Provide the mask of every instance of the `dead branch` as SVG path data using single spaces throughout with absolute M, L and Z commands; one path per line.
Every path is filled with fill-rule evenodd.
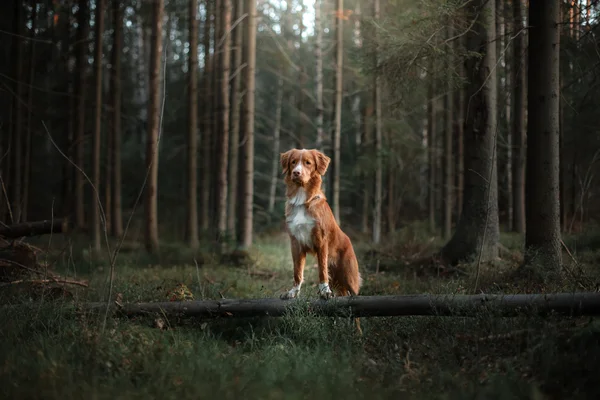
M 65 218 L 58 218 L 56 219 L 30 222 L 26 222 L 10 225 L 0 226 L 0 237 L 10 238 L 11 239 L 29 236 L 36 236 L 54 233 L 66 233 L 69 229 L 69 221 Z

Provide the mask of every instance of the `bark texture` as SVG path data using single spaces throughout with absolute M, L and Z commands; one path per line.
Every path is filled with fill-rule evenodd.
M 529 69 L 528 82 L 527 174 L 525 179 L 532 184 L 526 185 L 526 215 L 525 264 L 540 269 L 556 271 L 560 269 L 562 261 L 560 228 L 559 183 L 559 60 L 560 38 L 559 24 L 560 18 L 560 4 L 558 0 L 530 0 L 529 22 L 530 42 L 537 44 L 529 48 L 529 65 L 539 65 L 539 68 Z
M 145 245 L 148 252 L 153 253 L 158 252 L 159 244 L 157 214 L 158 166 L 159 156 L 158 151 L 160 112 L 160 62 L 162 51 L 162 28 L 163 0 L 155 0 L 152 12 L 152 27 L 150 57 L 150 98 L 148 104 L 148 117 L 146 155 L 146 165 L 149 171 L 145 194 Z
M 227 237 L 227 199 L 228 189 L 229 133 L 230 91 L 229 93 L 230 62 L 230 49 L 231 37 L 230 33 L 232 8 L 231 5 L 231 0 L 222 0 L 220 12 L 222 37 L 218 38 L 218 50 L 221 54 L 220 64 L 221 68 L 220 74 L 221 76 L 220 84 L 221 97 L 220 101 L 222 106 L 220 117 L 221 117 L 218 175 L 217 220 L 218 237 L 220 241 Z
M 344 4 L 342 0 L 336 0 L 336 75 L 335 98 L 335 114 L 334 123 L 333 146 L 333 172 L 332 199 L 332 210 L 337 223 L 340 224 L 340 181 L 341 159 L 341 125 L 342 103 L 343 77 L 343 19 L 342 17 Z
M 253 206 L 254 184 L 254 130 L 255 108 L 255 80 L 256 58 L 256 38 L 257 20 L 256 1 L 252 0 L 247 3 L 248 8 L 247 11 L 248 15 L 247 30 L 248 50 L 246 76 L 246 97 L 244 114 L 245 122 L 245 129 L 246 141 L 244 145 L 244 170 L 242 199 L 243 203 L 242 223 L 240 247 L 246 249 L 252 245 L 253 239 Z
M 380 243 L 381 237 L 382 205 L 383 168 L 382 159 L 382 115 L 381 92 L 381 79 L 377 70 L 375 77 L 374 93 L 375 121 L 375 151 L 376 159 L 375 182 L 373 221 L 372 240 L 374 244 Z M 374 17 L 376 20 L 380 18 L 380 0 L 374 0 Z M 378 54 L 375 54 L 375 59 L 376 67 L 379 67 L 378 58 Z
M 236 219 L 238 188 L 239 152 L 240 134 L 241 79 L 243 75 L 241 68 L 242 62 L 242 39 L 244 23 L 240 20 L 244 12 L 244 0 L 238 0 L 235 9 L 235 20 L 239 24 L 234 28 L 233 55 L 233 63 L 232 68 L 233 74 L 231 101 L 231 127 L 229 161 L 229 169 L 228 218 L 227 224 L 229 233 L 234 237 L 237 237 L 236 226 Z
M 104 22 L 104 12 L 105 0 L 97 0 L 96 5 L 97 9 L 95 21 L 95 45 L 94 66 L 95 70 L 94 74 L 95 82 L 95 119 L 92 146 L 92 179 L 93 187 L 91 188 L 91 217 L 92 247 L 95 252 L 101 250 L 101 218 L 100 213 L 101 209 L 100 198 L 100 178 L 101 134 L 102 112 L 102 57 Z
M 197 0 L 190 0 L 189 5 L 189 37 L 190 49 L 188 61 L 188 127 L 187 170 L 188 179 L 187 190 L 187 232 L 186 230 L 188 244 L 192 250 L 196 250 L 199 245 L 198 225 L 197 202 L 197 157 L 198 145 L 197 141 L 198 133 L 198 81 L 197 77 L 198 65 L 198 22 L 197 13 L 198 5 Z
M 497 181 L 495 147 L 497 128 L 497 82 L 494 74 L 496 61 L 495 28 L 495 1 L 479 0 L 469 4 L 467 10 L 471 18 L 476 18 L 473 28 L 467 35 L 467 49 L 483 55 L 482 59 L 468 58 L 465 62 L 465 69 L 469 83 L 466 89 L 467 107 L 467 115 L 465 123 L 465 168 L 463 209 L 454 234 L 441 251 L 441 256 L 447 263 L 454 264 L 462 260 L 469 261 L 478 256 L 483 262 L 492 260 L 498 256 L 499 224 L 498 220 Z
M 513 89 L 512 100 L 512 133 L 513 137 L 512 142 L 514 149 L 512 158 L 513 208 L 513 222 L 512 227 L 515 232 L 521 233 L 525 233 L 525 170 L 526 148 L 525 144 L 526 132 L 526 122 L 525 122 L 527 95 L 526 78 L 527 74 L 526 69 L 526 62 L 524 50 L 526 46 L 526 36 L 525 32 L 520 32 L 523 29 L 523 0 L 513 0 L 513 19 L 515 34 L 520 31 L 519 36 L 513 40 L 513 50 L 512 85 Z

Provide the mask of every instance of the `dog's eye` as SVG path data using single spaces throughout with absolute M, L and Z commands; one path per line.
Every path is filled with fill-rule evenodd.
M 312 163 L 310 161 L 306 161 L 306 165 L 310 165 Z
M 295 165 L 296 163 L 296 162 L 294 159 L 292 162 L 292 165 Z

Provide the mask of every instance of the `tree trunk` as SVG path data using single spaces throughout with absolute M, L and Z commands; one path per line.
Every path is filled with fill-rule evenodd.
M 452 212 L 453 178 L 452 138 L 453 134 L 454 103 L 453 100 L 454 94 L 452 89 L 453 85 L 451 81 L 452 77 L 451 72 L 453 63 L 452 50 L 448 56 L 447 65 L 448 77 L 447 92 L 444 98 L 444 106 L 445 110 L 444 117 L 445 126 L 444 133 L 444 165 L 443 202 L 444 206 L 443 211 L 443 237 L 447 239 L 451 238 L 452 228 Z M 447 37 L 452 39 L 453 35 L 452 21 L 448 20 L 447 31 Z
M 28 217 L 29 194 L 31 173 L 31 161 L 32 127 L 33 93 L 33 88 L 35 81 L 35 68 L 36 64 L 35 53 L 35 40 L 30 40 L 30 52 L 29 56 L 30 62 L 30 69 L 28 93 L 27 97 L 28 101 L 27 112 L 28 112 L 27 121 L 27 126 L 25 144 L 25 149 L 23 179 L 22 210 L 21 215 L 23 221 L 27 221 Z M 37 1 L 32 1 L 31 32 L 30 37 L 34 39 L 36 35 L 37 19 Z
M 499 227 L 498 216 L 496 158 L 495 154 L 497 127 L 497 82 L 495 76 L 496 46 L 493 40 L 495 23 L 495 2 L 485 0 L 476 0 L 468 6 L 470 17 L 475 19 L 473 29 L 467 35 L 467 49 L 483 55 L 482 59 L 471 57 L 465 61 L 465 69 L 469 83 L 466 94 L 468 100 L 465 139 L 465 185 L 463 209 L 454 234 L 441 251 L 441 256 L 446 262 L 453 264 L 479 256 L 481 261 L 485 262 L 495 259 L 498 254 Z
M 231 36 L 229 31 L 231 26 L 231 0 L 221 0 L 221 28 L 222 36 L 219 40 L 220 47 L 217 48 L 221 55 L 220 71 L 221 77 L 221 121 L 219 154 L 218 173 L 218 187 L 217 210 L 218 220 L 217 224 L 219 241 L 221 241 L 227 237 L 227 218 L 228 168 L 229 136 L 229 130 L 230 94 L 229 89 Z
M 526 105 L 527 99 L 526 74 L 527 66 L 524 52 L 526 45 L 526 37 L 525 32 L 521 32 L 518 37 L 513 40 L 513 57 L 512 80 L 513 86 L 512 104 L 513 108 L 512 115 L 512 130 L 513 138 L 512 142 L 514 147 L 512 162 L 513 190 L 513 231 L 520 233 L 525 233 L 525 170 L 526 148 L 525 137 L 526 139 L 526 118 Z M 522 13 L 523 0 L 515 0 L 513 3 L 513 13 L 514 29 L 516 33 L 523 29 L 523 11 Z
M 370 296 L 342 296 L 333 300 L 311 300 L 305 305 L 304 300 L 282 300 L 278 298 L 202 300 L 198 301 L 183 301 L 140 303 L 124 303 L 118 312 L 129 317 L 138 316 L 157 315 L 173 317 L 173 321 L 180 318 L 219 318 L 280 317 L 288 315 L 292 308 L 306 306 L 312 317 L 347 317 L 420 316 L 443 317 L 477 317 L 485 313 L 492 313 L 496 317 L 521 317 L 525 314 L 542 316 L 559 315 L 571 317 L 580 316 L 600 316 L 600 294 L 593 292 L 577 293 L 531 294 L 507 294 L 445 295 L 433 294 Z M 81 309 L 89 311 L 106 310 L 106 303 L 97 302 L 78 305 Z
M 437 128 L 436 119 L 436 107 L 435 94 L 436 92 L 434 78 L 432 76 L 428 86 L 427 119 L 427 131 L 429 180 L 428 201 L 428 214 L 429 228 L 431 233 L 436 232 L 436 204 L 435 200 L 436 194 L 436 160 L 437 156 L 436 141 L 436 132 Z M 433 62 L 431 62 L 431 68 L 433 71 Z
M 93 135 L 92 160 L 92 181 L 93 185 L 91 199 L 91 217 L 92 247 L 95 252 L 101 250 L 100 192 L 100 166 L 101 144 L 102 95 L 102 53 L 103 41 L 102 37 L 104 29 L 104 6 L 105 0 L 96 0 L 95 39 L 95 53 L 94 57 L 95 77 L 95 121 Z
M 22 169 L 23 159 L 22 155 L 23 151 L 22 145 L 23 123 L 23 108 L 21 102 L 23 95 L 23 60 L 24 56 L 22 39 L 25 24 L 23 16 L 24 12 L 22 3 L 18 1 L 15 7 L 14 23 L 16 25 L 14 30 L 16 34 L 13 38 L 14 63 L 15 95 L 13 102 L 13 118 L 14 124 L 13 129 L 11 149 L 12 159 L 12 174 L 11 184 L 7 189 L 11 191 L 11 209 L 12 223 L 18 223 L 21 219 L 22 191 Z
M 111 186 L 112 206 L 112 221 L 111 226 L 112 234 L 119 239 L 123 234 L 122 209 L 121 180 L 121 99 L 122 94 L 121 83 L 121 55 L 123 43 L 123 16 L 120 3 L 119 1 L 113 1 L 113 18 L 114 30 L 112 58 L 111 62 L 112 66 L 111 84 L 111 88 L 113 116 L 111 120 L 113 124 L 111 132 L 112 136 L 112 149 L 108 150 L 112 152 L 113 167 L 109 170 L 112 172 Z
M 378 69 L 375 74 L 374 92 L 375 124 L 375 134 L 374 141 L 376 161 L 375 178 L 374 206 L 373 213 L 373 223 L 372 240 L 374 244 L 379 244 L 381 240 L 382 203 L 383 170 L 382 159 L 382 128 L 381 79 Z M 380 18 L 380 0 L 375 0 L 373 4 L 374 6 L 374 19 L 377 20 Z M 377 50 L 375 57 L 375 63 L 376 69 L 379 68 L 379 55 Z M 341 6 L 337 11 L 342 12 Z
M 206 14 L 206 20 L 204 24 L 204 33 L 203 38 L 204 56 L 203 87 L 204 91 L 203 102 L 203 128 L 201 144 L 202 148 L 202 168 L 200 208 L 200 226 L 202 231 L 206 233 L 210 228 L 210 202 L 211 186 L 212 124 L 212 117 L 213 93 L 212 88 L 213 66 L 213 58 L 210 52 L 210 39 L 211 25 L 215 25 L 209 21 L 214 10 L 214 1 L 207 0 L 206 5 L 207 9 Z
M 235 19 L 238 24 L 234 30 L 235 33 L 234 38 L 233 65 L 232 70 L 234 75 L 232 84 L 231 109 L 231 125 L 229 170 L 228 217 L 227 225 L 229 234 L 233 237 L 237 237 L 236 226 L 236 219 L 238 188 L 239 152 L 240 136 L 241 79 L 242 75 L 241 67 L 242 63 L 242 40 L 244 23 L 240 21 L 244 13 L 244 0 L 237 0 Z
M 322 51 L 323 33 L 321 23 L 321 12 L 322 0 L 315 0 L 315 51 L 316 69 L 315 73 L 316 95 L 316 129 L 317 133 L 316 138 L 316 148 L 321 151 L 323 150 L 324 135 L 323 130 L 324 109 L 323 100 L 323 66 Z
M 361 216 L 361 232 L 365 234 L 369 233 L 369 217 L 371 210 L 371 193 L 373 189 L 373 183 L 372 174 L 363 172 L 362 176 L 363 192 L 363 202 Z M 373 108 L 371 104 L 373 100 L 368 100 L 368 104 L 364 107 L 363 124 L 363 137 L 361 141 L 361 146 L 364 153 L 370 152 L 372 130 Z
M 189 36 L 190 50 L 188 58 L 188 116 L 187 159 L 187 175 L 188 179 L 187 188 L 187 225 L 186 234 L 189 247 L 194 251 L 198 249 L 199 245 L 197 203 L 197 157 L 198 145 L 197 141 L 198 133 L 198 89 L 197 85 L 198 57 L 198 20 L 197 16 L 198 4 L 197 0 L 190 0 L 189 5 Z
M 525 264 L 536 268 L 559 272 L 562 262 L 559 211 L 559 107 L 560 89 L 559 85 L 560 13 L 560 5 L 558 0 L 531 0 L 529 12 L 530 18 L 530 42 L 537 44 L 529 49 L 528 65 L 541 65 L 537 69 L 529 68 L 528 83 L 527 171 L 526 206 Z
M 162 51 L 162 28 L 163 0 L 155 0 L 153 5 L 152 20 L 152 27 L 150 55 L 150 91 L 148 107 L 148 120 L 146 154 L 146 165 L 149 171 L 145 194 L 145 243 L 147 251 L 154 254 L 158 249 L 159 245 L 157 214 L 157 186 L 159 154 L 158 153 L 160 110 L 160 101 L 159 97 L 160 89 L 160 62 Z
M 244 160 L 243 181 L 244 182 L 242 195 L 243 203 L 243 213 L 239 216 L 242 220 L 241 240 L 240 247 L 246 249 L 252 245 L 253 239 L 253 215 L 254 173 L 254 134 L 255 104 L 255 80 L 256 58 L 256 37 L 257 21 L 256 0 L 250 0 L 248 4 L 247 38 L 248 42 L 247 68 L 246 71 L 246 97 L 244 114 L 245 122 L 245 139 L 243 159 Z
M 84 194 L 84 177 L 81 171 L 77 169 L 84 169 L 84 148 L 85 126 L 85 98 L 86 90 L 85 85 L 87 68 L 88 46 L 87 42 L 89 34 L 89 7 L 88 0 L 79 0 L 77 39 L 77 45 L 78 49 L 76 63 L 76 74 L 77 124 L 74 140 L 75 144 L 75 165 L 77 166 L 74 179 L 75 189 L 75 221 L 77 228 L 85 228 Z
M 280 74 L 278 81 L 276 98 L 275 121 L 275 125 L 273 129 L 273 144 L 272 165 L 270 186 L 268 208 L 269 215 L 273 215 L 274 211 L 276 192 L 280 167 L 279 160 L 280 162 L 280 137 L 282 113 L 283 97 L 283 78 Z
M 343 0 L 336 0 L 336 64 L 335 113 L 333 147 L 333 170 L 334 174 L 333 178 L 332 195 L 332 208 L 333 214 L 338 224 L 340 224 L 340 186 L 341 154 L 341 122 L 342 106 L 343 74 L 343 20 L 342 16 L 343 10 Z
M 457 110 L 456 133 L 456 147 L 457 151 L 456 162 L 456 208 L 456 222 L 460 219 L 462 211 L 463 205 L 464 177 L 464 135 L 465 113 L 465 91 L 464 86 L 458 89 L 457 98 L 457 102 L 456 106 Z M 461 79 L 465 76 L 464 65 L 462 62 L 459 67 L 459 75 Z M 461 46 L 463 41 L 461 39 Z

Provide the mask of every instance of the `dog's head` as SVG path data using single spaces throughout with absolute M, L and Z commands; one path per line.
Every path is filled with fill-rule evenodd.
M 315 176 L 325 174 L 331 159 L 321 152 L 315 149 L 305 150 L 307 149 L 292 149 L 288 151 L 280 154 L 280 162 L 283 170 L 283 174 L 287 175 L 292 182 L 302 185 L 306 184 L 311 179 Z

